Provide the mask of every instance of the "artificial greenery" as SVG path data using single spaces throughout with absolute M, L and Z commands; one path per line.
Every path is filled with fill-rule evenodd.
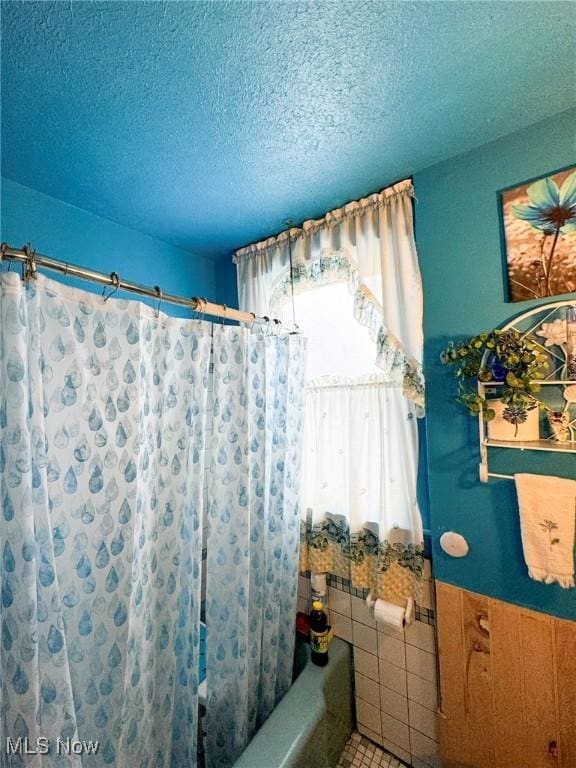
M 535 395 L 540 389 L 539 380 L 544 380 L 549 363 L 547 355 L 538 344 L 513 329 L 507 330 L 495 330 L 474 336 L 467 341 L 451 342 L 441 354 L 441 362 L 455 366 L 455 374 L 458 384 L 458 395 L 456 400 L 466 406 L 471 415 L 478 415 L 481 410 L 486 421 L 495 418 L 495 411 L 489 405 L 488 401 L 477 390 L 477 381 L 487 383 L 500 380 L 495 378 L 494 371 L 496 367 L 501 369 L 505 377 L 501 387 L 500 399 L 506 406 L 503 412 L 504 419 L 516 426 L 526 421 L 528 412 L 540 404 Z

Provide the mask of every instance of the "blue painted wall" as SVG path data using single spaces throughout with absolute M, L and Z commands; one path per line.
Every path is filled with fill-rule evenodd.
M 148 285 L 159 284 L 163 291 L 192 296 L 197 294 L 217 301 L 214 262 L 179 248 L 97 216 L 10 180 L 2 178 L 0 239 L 18 248 L 29 241 L 37 251 L 52 257 L 108 273 L 114 271 L 127 278 Z M 161 310 L 173 315 L 186 316 L 190 314 L 187 309 L 165 303 Z M 101 291 L 99 287 L 87 282 L 67 279 L 53 274 L 56 278 L 92 291 Z
M 451 370 L 439 364 L 439 353 L 449 338 L 462 337 L 493 328 L 537 303 L 509 304 L 505 299 L 497 199 L 497 190 L 576 162 L 576 111 L 572 110 L 416 174 L 414 180 L 418 202 L 416 206 L 416 232 L 425 293 L 425 364 L 427 379 L 427 419 L 431 526 L 437 578 L 471 590 L 566 618 L 576 619 L 576 591 L 534 582 L 528 578 L 522 554 L 519 521 L 514 482 L 503 480 L 482 484 L 477 480 L 479 459 L 477 423 L 451 400 L 456 385 Z M 521 470 L 576 477 L 576 456 L 501 450 L 497 456 L 492 450 L 494 471 L 509 472 Z M 471 544 L 469 557 L 457 560 L 447 557 L 438 547 L 438 536 L 447 529 L 463 533 Z
M 214 263 L 215 269 L 216 293 L 219 302 L 223 303 L 230 307 L 238 308 L 239 304 L 238 298 L 237 277 L 237 271 L 230 255 L 226 254 Z

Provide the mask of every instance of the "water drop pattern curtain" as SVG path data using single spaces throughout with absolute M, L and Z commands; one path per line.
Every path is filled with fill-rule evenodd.
M 139 303 L 109 300 L 41 278 L 24 286 L 15 273 L 0 275 L 0 499 L 1 612 L 0 669 L 1 743 L 6 766 L 41 767 L 175 768 L 196 765 L 197 700 L 204 429 L 211 325 L 161 316 Z M 40 735 L 50 740 L 50 755 L 4 755 L 5 738 L 28 737 L 32 746 Z M 99 741 L 96 756 L 56 755 L 57 738 Z
M 206 591 L 208 642 L 207 768 L 226 768 L 232 765 L 257 729 L 290 686 L 292 677 L 298 569 L 299 526 L 299 480 L 303 423 L 305 340 L 297 336 L 263 336 L 238 328 L 214 329 L 214 439 L 208 483 L 209 511 L 208 562 Z

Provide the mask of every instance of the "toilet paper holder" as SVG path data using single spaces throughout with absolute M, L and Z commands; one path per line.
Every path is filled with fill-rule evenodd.
M 391 607 L 393 611 L 402 611 L 402 626 L 406 626 L 412 623 L 415 617 L 414 612 L 414 602 L 412 598 L 406 598 L 406 605 L 402 606 L 395 601 L 390 603 L 388 603 L 373 596 L 372 592 L 369 592 L 366 598 L 366 604 L 371 615 L 378 620 L 378 617 L 375 612 L 376 605 L 378 602 Z M 386 619 L 380 619 L 386 623 L 390 622 Z M 393 620 L 401 618 L 398 614 Z M 395 627 L 395 623 L 391 625 Z

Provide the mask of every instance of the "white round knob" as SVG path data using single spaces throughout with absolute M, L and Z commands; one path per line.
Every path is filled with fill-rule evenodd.
M 442 549 L 445 553 L 452 557 L 465 557 L 469 551 L 469 545 L 465 538 L 460 534 L 453 532 L 444 532 L 440 538 L 439 542 Z

